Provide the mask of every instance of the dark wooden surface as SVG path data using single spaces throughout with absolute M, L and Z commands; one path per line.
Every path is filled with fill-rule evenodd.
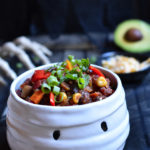
M 123 85 L 125 89 L 127 106 L 129 111 L 130 117 L 130 133 L 126 143 L 125 150 L 149 150 L 150 148 L 150 93 L 150 72 L 142 81 L 141 83 L 135 83 L 123 84 Z M 53 56 L 50 57 L 51 62 L 58 62 L 62 61 L 66 59 L 68 55 L 73 55 L 77 58 L 84 58 L 88 57 L 91 58 L 92 56 L 97 57 L 101 54 L 102 51 L 98 48 L 92 44 L 90 42 L 86 36 L 71 36 L 65 35 L 66 40 L 62 39 L 52 40 L 47 36 L 31 37 L 31 39 L 38 41 L 48 46 L 53 52 Z M 0 102 L 1 110 L 6 106 L 7 96 L 9 92 L 8 92 L 11 81 L 10 80 L 7 87 L 0 87 Z M 5 149 L 7 149 L 7 145 L 5 133 L 6 127 L 5 120 L 5 116 L 4 116 L 0 126 L 0 147 L 5 145 Z M 69 38 L 72 39 L 71 42 L 69 42 Z M 18 72 L 19 75 L 22 72 Z

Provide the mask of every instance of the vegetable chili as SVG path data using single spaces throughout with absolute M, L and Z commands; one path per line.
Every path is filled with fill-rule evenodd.
M 113 93 L 115 89 L 112 88 L 110 80 L 98 69 L 90 65 L 89 60 L 90 59 L 76 59 L 75 60 L 73 56 L 68 56 L 68 59 L 62 63 L 60 63 L 51 67 L 46 70 L 36 70 L 32 76 L 32 77 L 26 80 L 20 87 L 21 88 L 16 91 L 20 97 L 29 102 L 37 104 L 56 106 L 82 105 L 83 104 L 89 103 L 102 100 L 109 96 Z

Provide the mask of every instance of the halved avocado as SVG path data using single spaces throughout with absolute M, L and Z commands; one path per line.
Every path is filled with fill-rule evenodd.
M 117 45 L 124 50 L 130 52 L 135 53 L 139 53 L 146 52 L 150 51 L 150 25 L 147 23 L 141 20 L 135 19 L 131 19 L 133 20 L 128 20 L 123 22 L 118 25 L 114 33 L 114 40 L 116 44 Z

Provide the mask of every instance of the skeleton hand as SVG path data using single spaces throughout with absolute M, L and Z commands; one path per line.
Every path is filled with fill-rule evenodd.
M 49 58 L 46 56 L 51 56 L 52 54 L 52 53 L 49 49 L 42 45 L 36 42 L 34 42 L 25 37 L 22 36 L 15 39 L 14 42 L 10 42 L 4 43 L 0 49 L 0 55 L 3 57 L 9 56 L 14 57 L 12 56 L 17 56 L 20 61 L 28 68 L 26 69 L 31 69 L 35 67 L 30 58 L 25 51 L 29 50 L 37 56 L 38 56 L 40 60 L 41 60 L 43 64 L 49 64 L 50 62 Z M 14 80 L 17 76 L 15 72 L 10 67 L 8 63 L 4 59 L 0 58 L 0 70 L 2 70 L 10 79 Z M 6 83 L 2 76 L 0 74 L 0 83 L 4 84 Z

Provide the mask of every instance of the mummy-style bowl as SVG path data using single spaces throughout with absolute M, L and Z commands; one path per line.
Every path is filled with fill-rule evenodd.
M 122 150 L 124 146 L 129 133 L 129 116 L 128 111 L 126 106 L 125 95 L 121 82 L 118 76 L 110 71 L 98 66 L 94 66 L 101 70 L 111 81 L 116 88 L 115 92 L 110 96 L 101 101 L 88 104 L 81 105 L 75 106 L 58 106 L 56 107 L 33 104 L 21 99 L 15 92 L 19 87 L 25 80 L 27 78 L 31 77 L 35 69 L 27 71 L 21 75 L 12 83 L 11 88 L 10 95 L 8 101 L 7 126 L 7 137 L 9 145 L 12 150 L 78 150 Z M 38 69 L 46 69 L 52 65 L 53 64 L 35 68 Z

